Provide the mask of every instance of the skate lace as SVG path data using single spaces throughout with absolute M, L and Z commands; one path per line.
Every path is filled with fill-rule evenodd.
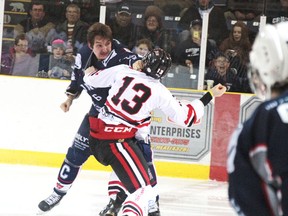
M 54 193 L 48 197 L 45 201 L 47 203 L 50 205 L 51 205 L 58 202 L 61 198 L 61 195 L 59 195 L 55 193 Z

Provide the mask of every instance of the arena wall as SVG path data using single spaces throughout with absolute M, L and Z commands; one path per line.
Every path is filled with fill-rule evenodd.
M 71 144 L 84 115 L 89 109 L 92 103 L 89 97 L 84 91 L 78 99 L 74 101 L 70 111 L 64 114 L 59 105 L 66 100 L 65 90 L 70 82 L 62 80 L 16 77 L 0 75 L 0 129 L 1 133 L 0 152 L 0 163 L 19 164 L 25 164 L 41 166 L 60 167 L 68 148 Z M 226 168 L 226 150 L 230 136 L 239 123 L 247 118 L 259 103 L 258 99 L 249 94 L 230 94 L 226 93 L 223 97 L 214 99 L 206 108 L 204 118 L 190 129 L 186 130 L 177 127 L 159 111 L 153 112 L 153 127 L 152 144 L 155 154 L 155 163 L 158 175 L 166 176 L 201 179 L 212 179 L 222 181 L 227 181 Z M 189 100 L 201 97 L 206 92 L 180 89 L 171 89 L 172 93 L 184 100 Z M 111 169 L 100 164 L 91 156 L 82 169 L 110 171 Z

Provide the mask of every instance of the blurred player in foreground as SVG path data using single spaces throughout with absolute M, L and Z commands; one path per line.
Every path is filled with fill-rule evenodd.
M 226 88 L 219 83 L 201 98 L 185 104 L 175 99 L 171 93 L 159 80 L 164 77 L 171 67 L 171 56 L 162 49 L 154 49 L 142 58 L 142 62 L 141 71 L 134 70 L 126 65 L 120 65 L 107 69 L 98 71 L 93 67 L 86 68 L 84 79 L 85 83 L 96 88 L 111 87 L 107 100 L 104 106 L 101 110 L 97 118 L 93 116 L 89 116 L 90 126 L 90 134 L 89 141 L 91 151 L 99 162 L 106 166 L 110 165 L 130 194 L 124 202 L 120 211 L 120 215 L 133 216 L 138 216 L 147 215 L 151 205 L 155 205 L 155 196 L 150 184 L 147 163 L 140 149 L 134 140 L 145 140 L 148 133 L 151 120 L 151 111 L 157 108 L 164 112 L 168 117 L 176 123 L 184 127 L 189 127 L 203 116 L 204 112 L 204 106 L 208 104 L 213 97 L 218 97 L 224 94 Z
M 256 95 L 266 100 L 258 107 L 250 118 L 241 126 L 235 131 L 230 140 L 228 151 L 227 169 L 229 176 L 229 198 L 231 206 L 234 208 L 238 215 L 244 216 L 273 216 L 288 215 L 288 147 L 287 143 L 288 137 L 288 52 L 288 22 L 275 25 L 267 25 L 260 31 L 255 40 L 250 55 L 251 67 L 249 77 L 251 85 Z

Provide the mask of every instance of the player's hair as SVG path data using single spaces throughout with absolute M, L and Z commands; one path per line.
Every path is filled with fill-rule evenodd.
M 97 22 L 95 23 L 89 27 L 87 35 L 87 39 L 88 43 L 92 46 L 94 45 L 94 41 L 96 36 L 100 36 L 104 38 L 112 41 L 113 39 L 112 32 L 111 28 L 107 25 Z
M 156 48 L 151 51 L 146 55 L 144 56 L 142 60 L 143 64 L 143 73 L 144 71 L 147 75 L 152 77 L 156 79 L 160 79 L 166 75 L 171 67 L 172 61 L 170 54 L 163 50 L 164 49 Z

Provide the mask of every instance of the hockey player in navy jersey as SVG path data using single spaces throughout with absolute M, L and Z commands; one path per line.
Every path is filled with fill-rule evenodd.
M 229 187 L 228 191 L 230 204 L 234 208 L 238 215 L 245 216 L 288 216 L 288 147 L 287 143 L 288 137 L 288 36 L 288 22 L 275 25 L 266 25 L 258 34 L 253 45 L 250 55 L 251 69 L 249 73 L 251 85 L 258 96 L 266 100 L 258 106 L 251 117 L 232 134 L 230 141 L 228 151 L 227 169 L 229 178 Z
M 203 116 L 204 112 L 204 106 L 208 104 L 213 97 L 219 97 L 226 91 L 226 87 L 219 84 L 214 87 L 201 98 L 188 103 L 182 103 L 176 100 L 171 93 L 159 80 L 165 76 L 171 65 L 171 56 L 162 49 L 154 49 L 145 56 L 142 60 L 141 71 L 137 71 L 126 65 L 120 65 L 103 70 L 98 70 L 93 67 L 86 68 L 84 79 L 85 83 L 96 88 L 100 88 L 111 87 L 105 105 L 101 110 L 97 117 L 90 116 L 90 136 L 89 141 L 91 150 L 96 159 L 105 166 L 110 165 L 130 194 L 124 202 L 119 214 L 124 216 L 148 216 L 151 205 L 155 205 L 155 195 L 150 183 L 147 163 L 139 147 L 135 142 L 135 137 L 137 140 L 146 139 L 151 121 L 151 111 L 157 108 L 164 112 L 173 121 L 183 127 L 189 127 Z
M 79 52 L 76 57 L 74 68 L 71 78 L 71 82 L 66 91 L 67 99 L 64 103 L 61 104 L 61 109 L 65 112 L 69 111 L 74 99 L 78 98 L 84 89 L 90 96 L 93 104 L 90 109 L 88 114 L 85 115 L 72 144 L 68 149 L 65 160 L 64 160 L 60 169 L 55 187 L 53 189 L 53 193 L 46 199 L 40 202 L 38 206 L 40 210 L 39 214 L 49 211 L 60 202 L 72 185 L 78 174 L 81 167 L 87 160 L 91 154 L 88 141 L 89 133 L 89 124 L 88 115 L 97 115 L 99 109 L 103 106 L 107 96 L 109 88 L 94 88 L 88 85 L 83 82 L 84 70 L 89 66 L 93 65 L 95 68 L 100 69 L 108 68 L 120 64 L 125 64 L 131 66 L 137 60 L 139 60 L 138 56 L 125 48 L 116 40 L 112 38 L 112 33 L 109 26 L 99 23 L 94 23 L 89 29 L 87 37 L 89 46 L 84 46 Z M 117 185 L 109 186 L 109 190 L 116 192 L 114 198 L 120 201 L 126 198 L 125 189 L 119 181 Z M 104 215 L 109 211 L 117 211 L 112 204 L 113 204 L 111 199 L 107 207 L 99 215 Z M 146 146 L 144 151 L 151 156 L 147 159 L 149 164 L 152 164 L 152 154 L 149 144 L 141 143 Z M 154 175 L 152 180 L 152 184 L 156 185 L 156 175 L 153 164 L 150 167 L 151 171 Z

